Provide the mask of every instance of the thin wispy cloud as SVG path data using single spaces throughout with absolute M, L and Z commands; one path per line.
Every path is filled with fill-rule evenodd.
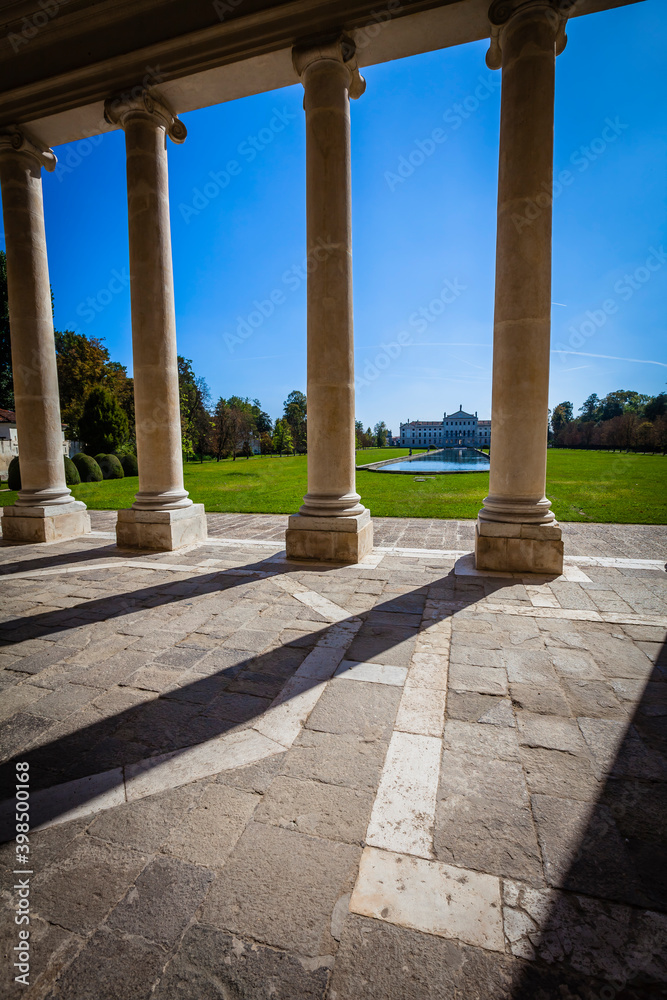
M 414 343 L 403 344 L 403 349 L 418 347 L 428 348 L 433 347 L 484 347 L 491 348 L 493 344 L 487 343 L 451 342 L 422 342 Z M 377 344 L 373 345 L 356 345 L 356 350 L 365 350 L 382 349 L 387 344 Z
M 651 360 L 602 355 L 585 352 L 571 351 L 558 349 L 551 352 L 555 354 L 574 355 L 601 359 L 635 363 L 644 364 L 651 364 L 661 366 L 667 368 L 667 363 Z

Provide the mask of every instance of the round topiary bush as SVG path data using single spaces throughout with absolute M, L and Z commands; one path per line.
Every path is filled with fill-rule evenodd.
M 95 459 L 101 469 L 104 480 L 115 479 L 120 479 L 124 478 L 123 468 L 117 456 L 110 454 L 97 454 Z
M 90 456 L 81 452 L 76 454 L 71 458 L 78 471 L 81 482 L 97 482 L 102 481 L 103 477 L 102 471 L 96 460 Z
M 17 456 L 12 459 L 8 468 L 8 489 L 17 491 L 21 489 L 21 481 L 19 457 Z M 63 456 L 65 476 L 65 481 L 67 486 L 77 485 L 81 483 L 81 478 L 74 462 L 68 456 Z
M 69 486 L 81 484 L 81 479 L 77 467 L 68 456 L 64 456 L 65 476 L 66 485 Z
M 8 487 L 10 490 L 17 491 L 21 489 L 21 481 L 19 463 L 19 457 L 15 456 L 10 462 L 8 469 Z
M 137 457 L 131 453 L 126 453 L 120 456 L 120 460 L 125 477 L 138 476 L 138 466 Z

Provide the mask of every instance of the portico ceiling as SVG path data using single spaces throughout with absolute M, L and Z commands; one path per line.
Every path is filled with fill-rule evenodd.
M 0 3 L 0 127 L 21 123 L 45 145 L 53 146 L 111 130 L 103 116 L 104 99 L 143 83 L 157 87 L 177 114 L 297 83 L 290 52 L 294 43 L 345 31 L 355 39 L 359 65 L 363 67 L 489 37 L 488 0 L 248 0 L 18 0 L 5 0 Z M 624 5 L 640 0 L 578 0 L 571 14 L 577 16 Z

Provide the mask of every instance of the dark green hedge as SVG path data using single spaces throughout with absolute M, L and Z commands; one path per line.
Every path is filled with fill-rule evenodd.
M 17 491 L 21 489 L 21 481 L 19 457 L 15 456 L 11 461 L 8 468 L 8 486 L 10 490 Z M 63 456 L 64 461 L 65 481 L 67 486 L 77 485 L 81 483 L 81 479 L 76 466 L 72 460 L 67 456 Z
M 81 483 L 81 479 L 77 467 L 69 457 L 64 456 L 65 476 L 66 485 L 70 486 L 74 485 L 78 485 Z
M 125 453 L 119 457 L 124 473 L 125 477 L 138 476 L 138 465 L 136 456 L 131 453 Z
M 97 454 L 95 459 L 99 465 L 105 480 L 114 479 L 120 479 L 124 478 L 123 468 L 117 456 L 112 454 Z
M 8 486 L 10 490 L 17 491 L 21 489 L 21 481 L 19 463 L 19 459 L 17 455 L 10 462 L 8 469 Z
M 103 477 L 102 471 L 96 460 L 91 456 L 81 452 L 76 454 L 72 457 L 72 461 L 78 470 L 81 482 L 97 482 L 102 481 Z

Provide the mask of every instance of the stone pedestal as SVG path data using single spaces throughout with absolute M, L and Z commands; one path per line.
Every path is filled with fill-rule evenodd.
M 91 530 L 90 518 L 84 503 L 76 501 L 51 507 L 47 506 L 8 506 L 3 508 L 2 525 L 2 534 L 5 541 L 32 543 L 60 541 L 80 536 Z
M 356 563 L 373 550 L 373 528 L 369 512 L 366 508 L 361 514 L 344 517 L 315 517 L 298 514 L 290 516 L 286 536 L 287 558 L 298 560 L 316 560 L 326 562 Z
M 478 570 L 559 575 L 563 572 L 563 545 L 560 526 L 555 521 L 548 524 L 533 524 L 489 522 L 477 519 L 475 536 L 475 565 Z
M 207 536 L 207 528 L 204 508 L 204 504 L 192 504 L 185 508 L 159 511 L 139 510 L 134 508 L 119 510 L 116 533 L 118 546 L 122 547 L 164 551 L 170 551 L 205 541 Z

